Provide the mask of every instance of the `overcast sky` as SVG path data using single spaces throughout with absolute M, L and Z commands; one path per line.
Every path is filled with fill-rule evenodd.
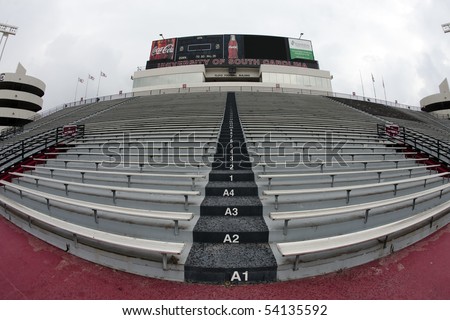
M 375 90 L 378 98 L 384 99 L 383 78 L 388 100 L 417 106 L 424 96 L 438 92 L 438 86 L 443 79 L 450 76 L 450 33 L 444 34 L 441 24 L 450 22 L 450 0 L 378 0 L 374 1 L 358 0 L 280 0 L 276 1 L 256 0 L 193 1 L 179 0 L 125 0 L 0 0 L 0 22 L 18 26 L 17 35 L 9 38 L 3 58 L 0 62 L 0 72 L 14 72 L 18 62 L 22 63 L 30 75 L 42 79 L 47 86 L 44 102 L 44 110 L 74 100 L 78 76 L 86 80 L 88 73 L 96 78 L 88 84 L 88 98 L 96 96 L 100 71 L 106 74 L 108 78 L 101 78 L 100 96 L 132 91 L 131 76 L 138 66 L 144 66 L 149 57 L 152 40 L 158 39 L 161 32 L 166 38 L 210 34 L 250 34 L 298 37 L 303 32 L 303 39 L 312 40 L 315 57 L 323 70 L 329 70 L 333 76 L 332 84 L 335 92 L 362 94 L 362 86 L 366 96 L 374 96 L 371 73 L 375 80 Z M 78 97 L 83 96 L 86 89 L 86 82 L 78 87 Z

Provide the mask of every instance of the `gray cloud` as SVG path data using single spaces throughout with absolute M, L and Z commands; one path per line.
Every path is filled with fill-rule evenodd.
M 286 1 L 235 1 L 218 2 L 205 0 L 192 2 L 177 0 L 168 1 L 64 0 L 18 0 L 12 1 L 0 0 L 0 21 L 19 26 L 18 34 L 8 41 L 4 57 L 0 64 L 0 71 L 13 71 L 19 61 L 27 68 L 29 74 L 45 80 L 47 87 L 44 105 L 48 109 L 73 100 L 78 77 L 86 78 L 88 73 L 97 78 L 89 84 L 88 96 L 95 96 L 97 89 L 97 79 L 101 69 L 109 77 L 102 79 L 100 95 L 115 94 L 120 90 L 131 91 L 132 85 L 130 78 L 137 66 L 144 66 L 149 54 L 151 43 L 161 32 L 167 37 L 226 33 L 261 34 L 296 37 L 303 31 L 305 38 L 312 40 L 315 53 L 322 69 L 329 70 L 334 75 L 333 86 L 336 92 L 362 94 L 360 71 L 366 95 L 373 96 L 371 73 L 375 78 L 375 89 L 379 98 L 384 98 L 382 78 L 385 84 L 388 99 L 414 105 L 425 95 L 437 92 L 439 83 L 449 75 L 450 59 L 450 34 L 443 34 L 441 23 L 449 22 L 450 2 L 433 0 L 362 1 L 358 0 Z M 84 93 L 85 87 L 79 86 L 78 98 Z

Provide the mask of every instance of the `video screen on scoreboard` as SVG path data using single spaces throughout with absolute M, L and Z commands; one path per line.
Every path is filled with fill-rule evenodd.
M 245 45 L 245 50 L 244 54 L 245 58 L 253 59 L 258 58 L 264 59 L 287 60 L 288 58 L 286 43 L 286 38 L 280 37 L 249 35 L 243 36 Z
M 175 59 L 178 61 L 200 59 L 204 59 L 223 58 L 224 54 L 224 44 L 223 35 L 213 35 L 211 36 L 200 36 L 194 37 L 178 38 L 178 44 Z

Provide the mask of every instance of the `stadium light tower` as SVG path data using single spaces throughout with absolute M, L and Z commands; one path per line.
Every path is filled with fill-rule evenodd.
M 450 31 L 450 23 L 444 23 L 446 24 L 442 24 L 442 28 L 444 32 L 445 33 L 449 33 Z
M 3 54 L 9 35 L 15 35 L 17 31 L 18 27 L 1 23 L 0 24 L 0 31 L 2 34 L 2 35 L 0 39 L 0 48 L 2 44 L 3 43 L 3 46 L 0 55 L 0 61 L 1 61 Z M 5 39 L 4 42 L 3 41 L 3 39 Z

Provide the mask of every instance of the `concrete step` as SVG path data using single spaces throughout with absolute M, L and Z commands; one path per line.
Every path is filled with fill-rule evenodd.
M 248 161 L 230 161 L 226 162 L 220 161 L 216 161 L 212 163 L 212 169 L 215 170 L 227 170 L 227 169 L 231 171 L 236 170 L 248 170 L 252 167 L 252 163 Z M 231 166 L 232 165 L 233 170 L 230 170 Z
M 203 201 L 200 207 L 200 216 L 227 216 L 231 217 L 236 216 L 262 216 L 263 212 L 262 204 L 258 197 L 206 197 Z
M 271 282 L 276 281 L 277 273 L 277 263 L 270 247 L 268 244 L 257 244 L 253 243 L 234 245 L 226 244 L 194 243 L 191 249 L 191 252 L 185 264 L 185 282 L 192 282 L 214 283 L 218 284 L 223 283 L 243 284 L 252 283 Z
M 248 155 L 240 154 L 241 153 L 233 154 L 228 152 L 226 153 L 216 153 L 214 156 L 214 160 L 223 161 L 223 162 L 232 160 L 233 158 L 233 161 L 250 161 L 250 157 Z
M 230 170 L 214 170 L 210 172 L 209 177 L 209 181 L 255 181 L 254 174 L 251 170 L 239 170 L 234 172 L 230 172 Z
M 240 142 L 233 142 L 233 144 L 229 143 L 230 142 L 226 142 L 224 143 L 219 143 L 217 146 L 216 150 L 216 154 L 220 155 L 227 154 L 241 155 L 245 155 L 247 156 L 249 154 L 246 146 Z
M 206 197 L 211 196 L 223 197 L 227 197 L 258 196 L 258 188 L 255 182 L 251 181 L 238 182 L 222 181 L 211 181 L 206 185 L 205 192 Z
M 231 245 L 239 245 L 243 243 L 261 243 L 268 242 L 269 235 L 268 228 L 262 217 L 257 217 L 253 216 L 249 217 L 241 216 L 236 217 L 201 216 L 193 230 L 193 242 L 210 243 L 223 243 Z

